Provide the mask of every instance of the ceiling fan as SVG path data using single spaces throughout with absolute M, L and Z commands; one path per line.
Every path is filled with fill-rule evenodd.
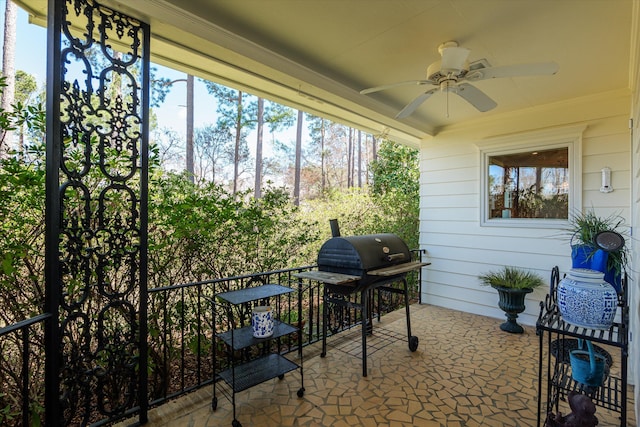
M 360 94 L 367 94 L 381 91 L 401 86 L 414 85 L 420 86 L 429 85 L 434 87 L 419 95 L 396 115 L 396 118 L 401 119 L 409 116 L 425 101 L 438 91 L 456 94 L 464 99 L 481 112 L 489 111 L 497 106 L 496 102 L 483 92 L 468 82 L 497 78 L 544 75 L 553 75 L 559 70 L 558 63 L 552 62 L 512 65 L 493 67 L 484 67 L 482 61 L 477 61 L 470 64 L 467 60 L 471 50 L 459 46 L 456 41 L 449 41 L 439 45 L 438 50 L 442 59 L 431 64 L 427 69 L 427 79 L 407 81 L 378 86 L 362 90 Z

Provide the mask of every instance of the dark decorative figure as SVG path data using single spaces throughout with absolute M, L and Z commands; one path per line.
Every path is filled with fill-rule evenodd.
M 556 415 L 551 412 L 548 415 L 545 423 L 545 427 L 593 427 L 598 425 L 598 420 L 595 415 L 596 409 L 595 405 L 588 396 L 572 391 L 568 395 L 568 400 L 571 411 L 573 411 L 566 416 L 562 416 L 560 412 Z

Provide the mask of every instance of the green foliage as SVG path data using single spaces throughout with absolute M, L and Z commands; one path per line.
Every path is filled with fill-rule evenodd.
M 513 217 L 522 218 L 539 218 L 562 219 L 567 218 L 568 210 L 568 194 L 562 194 L 545 195 L 541 192 L 537 190 L 535 185 L 529 186 L 529 188 L 514 192 L 517 202 L 517 210 L 512 213 Z M 504 201 L 504 197 L 498 197 L 498 201 Z M 496 208 L 502 209 L 501 205 Z
M 149 250 L 151 286 L 165 286 L 171 284 L 273 270 L 294 265 L 303 260 L 305 246 L 314 239 L 313 221 L 297 220 L 296 214 L 299 209 L 293 205 L 287 192 L 280 188 L 267 188 L 261 199 L 254 199 L 245 193 L 234 196 L 220 186 L 211 183 L 191 184 L 184 175 L 167 174 L 151 182 Z
M 504 266 L 502 270 L 490 271 L 479 276 L 479 278 L 484 286 L 501 287 L 515 289 L 533 289 L 545 285 L 545 281 L 536 273 L 515 267 L 508 266 Z
M 329 224 L 329 219 L 338 219 L 342 235 L 353 235 L 383 233 L 395 233 L 405 241 L 409 247 L 413 249 L 418 247 L 418 202 L 409 195 L 400 191 L 392 191 L 386 194 L 377 196 L 359 188 L 354 188 L 340 191 L 333 191 L 324 198 L 304 201 L 300 215 L 306 219 L 313 219 L 319 222 L 319 232 L 322 237 L 316 244 L 318 250 L 323 242 L 331 236 Z
M 384 194 L 391 191 L 399 191 L 413 195 L 418 198 L 419 192 L 419 185 L 418 150 L 407 147 L 388 140 L 383 140 L 378 151 L 378 159 L 372 162 L 370 166 L 373 177 L 373 192 L 376 194 Z
M 587 257 L 592 257 L 598 248 L 595 243 L 595 238 L 600 232 L 607 231 L 613 231 L 619 233 L 624 237 L 625 231 L 625 223 L 624 218 L 617 214 L 612 214 L 608 216 L 598 216 L 592 208 L 583 212 L 576 212 L 569 220 L 569 226 L 567 232 L 571 239 L 571 245 L 585 245 L 591 249 Z M 610 252 L 607 259 L 607 268 L 612 270 L 619 274 L 625 271 L 628 264 L 628 249 L 626 245 L 616 251 Z
M 287 107 L 277 103 L 266 101 L 265 104 L 265 108 L 264 121 L 269 125 L 269 129 L 271 133 L 291 127 L 295 123 L 297 116 L 296 111 L 289 107 Z
M 34 76 L 25 72 L 21 70 L 16 70 L 15 81 L 16 86 L 15 95 L 15 101 L 24 104 L 28 104 L 30 99 L 34 96 L 38 88 L 37 86 L 37 82 Z
M 568 231 L 572 238 L 572 244 L 579 244 L 595 246 L 595 238 L 598 233 L 605 231 L 613 231 L 620 232 L 625 220 L 619 215 L 612 215 L 605 217 L 598 216 L 593 209 L 582 212 L 577 212 L 570 218 Z
M 0 107 L 0 153 L 7 150 L 9 141 L 5 141 L 7 133 L 21 129 L 25 125 L 27 127 L 30 134 L 37 137 L 35 142 L 43 142 L 44 138 L 45 120 L 45 113 L 44 106 L 39 102 L 32 103 L 28 100 L 32 97 L 32 91 L 35 91 L 33 77 L 23 72 L 18 72 L 17 76 L 16 95 L 16 101 L 9 112 Z M 6 76 L 0 76 L 0 92 L 2 92 L 6 86 Z

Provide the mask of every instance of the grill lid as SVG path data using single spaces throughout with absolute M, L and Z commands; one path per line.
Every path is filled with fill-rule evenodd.
M 319 270 L 352 275 L 363 277 L 370 271 L 391 266 L 411 262 L 411 255 L 409 249 L 402 239 L 391 233 L 351 236 L 334 237 L 325 242 L 319 251 L 317 262 Z

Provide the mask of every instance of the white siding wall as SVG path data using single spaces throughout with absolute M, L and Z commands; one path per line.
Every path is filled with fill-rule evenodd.
M 636 419 L 640 419 L 640 267 L 640 243 L 638 236 L 640 225 L 640 89 L 640 62 L 632 65 L 633 72 L 631 74 L 636 80 L 633 85 L 635 89 L 632 105 L 633 128 L 632 155 L 632 175 L 631 179 L 632 185 L 632 224 L 635 231 L 632 243 L 634 266 L 636 266 L 632 275 L 630 314 L 631 332 L 632 339 L 629 359 L 631 366 L 631 373 L 633 381 L 636 385 L 634 394 Z M 634 4 L 634 23 L 638 21 L 640 10 L 639 4 Z M 635 39 L 633 45 L 637 47 L 640 43 L 640 29 L 634 34 Z M 633 26 L 638 29 L 638 24 Z
M 630 225 L 630 160 L 629 113 L 630 97 L 628 93 L 617 92 L 595 97 L 584 98 L 577 102 L 532 109 L 526 112 L 478 122 L 458 129 L 448 129 L 421 146 L 421 174 L 420 247 L 427 250 L 431 265 L 424 270 L 422 302 L 503 319 L 505 314 L 497 307 L 498 296 L 494 289 L 481 286 L 477 276 L 486 271 L 509 265 L 529 268 L 548 278 L 552 267 L 558 265 L 562 274 L 571 267 L 569 243 L 560 228 L 480 227 L 480 153 L 476 144 L 495 136 L 566 126 L 586 125 L 582 141 L 582 203 L 584 208 L 594 208 L 598 214 L 621 213 Z M 522 324 L 534 325 L 539 312 L 539 302 L 544 299 L 547 289 L 538 289 L 527 297 L 527 310 L 518 317 Z M 606 166 L 612 169 L 613 193 L 599 193 L 601 169 Z
M 637 267 L 631 275 L 632 281 L 632 285 L 630 288 L 630 311 L 631 335 L 632 339 L 630 343 L 630 370 L 633 377 L 633 383 L 636 384 L 634 395 L 635 399 L 635 406 L 636 420 L 640 415 L 640 274 Z M 640 265 L 640 244 L 637 237 L 640 224 L 640 96 L 637 91 L 634 98 L 634 122 L 632 147 L 633 151 L 632 156 L 633 165 L 632 184 L 632 224 L 635 231 L 632 243 L 634 266 Z

